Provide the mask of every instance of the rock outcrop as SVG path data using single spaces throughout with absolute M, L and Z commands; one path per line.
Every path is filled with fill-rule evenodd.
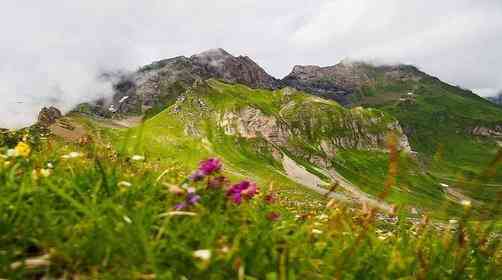
M 44 107 L 40 112 L 38 116 L 38 123 L 42 125 L 47 127 L 57 122 L 58 119 L 62 118 L 62 114 L 60 110 L 56 108 L 51 106 L 52 107 Z
M 491 127 L 479 126 L 474 127 L 470 132 L 473 136 L 492 137 L 502 137 L 502 125 L 496 125 Z
M 333 66 L 324 67 L 314 66 L 295 66 L 290 74 L 281 81 L 285 84 L 295 88 L 327 98 L 335 100 L 343 105 L 349 105 L 351 102 L 351 96 L 359 89 L 366 84 L 370 84 L 378 78 L 395 81 L 414 80 L 419 80 L 427 75 L 416 68 L 416 67 L 408 65 L 398 65 L 376 66 L 361 62 L 342 61 L 342 62 Z
M 106 74 L 110 76 L 115 76 L 113 80 L 119 80 L 114 85 L 115 93 L 111 101 L 101 100 L 92 104 L 84 104 L 79 107 L 79 111 L 87 111 L 101 116 L 108 117 L 143 113 L 153 107 L 163 107 L 172 102 L 183 92 L 197 80 L 206 80 L 212 78 L 219 79 L 231 83 L 243 84 L 253 88 L 277 89 L 282 83 L 268 74 L 257 64 L 247 56 L 234 56 L 222 49 L 212 49 L 189 57 L 181 56 L 169 59 L 161 60 L 145 66 L 135 73 Z

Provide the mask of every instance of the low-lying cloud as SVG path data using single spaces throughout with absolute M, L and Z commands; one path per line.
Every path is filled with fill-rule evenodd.
M 0 12 L 0 33 L 2 37 L 0 50 L 0 127 L 18 127 L 32 123 L 40 107 L 54 104 L 67 111 L 78 103 L 113 94 L 111 86 L 100 78 L 101 73 L 120 69 L 133 70 L 154 60 L 181 55 L 190 55 L 210 48 L 221 47 L 236 55 L 243 54 L 250 56 L 277 78 L 286 75 L 295 64 L 332 65 L 344 58 L 365 59 L 375 61 L 411 63 L 453 84 L 472 89 L 483 95 L 493 94 L 502 89 L 502 36 L 502 2 L 498 0 L 446 0 L 442 1 L 356 0 L 312 1 L 289 0 L 265 1 L 237 0 L 228 1 L 154 0 L 149 1 L 117 0 L 55 1 L 17 0 L 3 2 Z

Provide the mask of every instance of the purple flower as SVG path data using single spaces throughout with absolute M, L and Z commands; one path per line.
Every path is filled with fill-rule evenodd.
M 199 201 L 201 197 L 194 192 L 189 190 L 189 191 L 185 199 L 185 201 L 178 204 L 174 207 L 176 211 L 177 210 L 182 210 L 194 205 L 196 205 Z
M 252 198 L 257 194 L 258 190 L 257 186 L 254 182 L 246 181 L 241 181 L 241 182 L 232 186 L 227 192 L 227 197 L 233 202 L 237 204 L 241 203 L 243 199 L 247 199 L 248 200 Z
M 198 195 L 194 193 L 189 193 L 186 198 L 186 203 L 190 205 L 194 205 L 198 203 L 201 197 Z
M 204 179 L 205 175 L 201 170 L 197 170 L 191 175 L 190 175 L 189 179 L 195 182 L 200 181 L 203 179 Z
M 220 160 L 216 158 L 211 158 L 204 161 L 200 162 L 198 170 L 202 172 L 205 176 L 213 174 L 214 172 L 218 172 L 222 167 L 222 164 Z
M 180 210 L 186 209 L 188 206 L 189 205 L 185 202 L 181 202 L 183 203 L 178 203 L 180 204 L 175 205 L 174 209 L 179 211 Z

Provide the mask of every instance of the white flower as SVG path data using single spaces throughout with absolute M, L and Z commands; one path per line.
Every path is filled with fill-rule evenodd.
M 321 220 L 327 220 L 329 218 L 328 215 L 324 214 L 320 214 L 322 215 L 318 216 L 318 219 Z
M 440 186 L 445 187 L 449 187 L 449 185 L 442 183 L 440 183 Z
M 130 187 L 133 185 L 129 182 L 125 181 L 122 181 L 117 184 L 119 187 Z
M 207 261 L 211 258 L 211 251 L 209 250 L 195 250 L 193 254 L 194 257 L 202 260 Z
M 48 163 L 47 164 L 47 168 L 52 169 L 54 168 L 53 164 L 50 162 Z
M 129 224 L 132 224 L 132 220 L 127 216 L 123 216 L 124 221 Z
M 317 229 L 313 229 L 312 232 L 314 234 L 315 234 L 319 235 L 323 233 L 323 231 Z
M 6 155 L 9 157 L 17 157 L 18 155 L 15 149 L 8 149 Z
M 145 157 L 140 155 L 133 155 L 131 158 L 131 160 L 136 161 L 144 161 L 145 159 Z
M 472 203 L 470 200 L 463 200 L 462 199 L 461 204 L 466 207 L 471 207 Z
M 40 175 L 43 177 L 49 177 L 51 174 L 51 170 L 49 169 L 40 169 Z
M 449 222 L 452 226 L 453 225 L 458 224 L 458 220 L 454 219 L 450 219 Z

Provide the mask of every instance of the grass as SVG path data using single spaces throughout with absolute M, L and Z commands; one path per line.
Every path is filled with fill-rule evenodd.
M 469 91 L 448 85 L 432 77 L 425 77 L 418 81 L 406 81 L 398 82 L 377 78 L 375 83 L 364 87 L 360 90 L 358 104 L 378 108 L 397 118 L 407 133 L 412 147 L 419 155 L 420 160 L 425 163 L 427 171 L 439 179 L 446 178 L 463 181 L 478 181 L 486 184 L 499 185 L 502 180 L 502 170 L 500 165 L 493 176 L 483 176 L 484 169 L 494 160 L 500 148 L 494 138 L 472 136 L 470 132 L 475 126 L 491 127 L 502 121 L 502 110 L 496 106 Z M 478 198 L 485 199 L 493 197 L 501 188 L 485 187 L 476 184 L 476 189 L 466 187 L 465 191 Z M 413 92 L 413 96 L 408 96 L 407 92 Z M 398 98 L 409 99 L 403 102 Z
M 423 221 L 414 225 L 406 217 L 397 215 L 397 222 L 385 222 L 371 209 L 356 210 L 338 204 L 312 203 L 312 207 L 294 207 L 290 197 L 260 183 L 261 194 L 239 205 L 229 202 L 223 189 L 207 189 L 204 183 L 187 183 L 196 188 L 202 199 L 197 205 L 186 210 L 191 215 L 175 216 L 172 207 L 184 199 L 172 191 L 172 185 L 182 186 L 190 171 L 177 164 L 160 164 L 154 160 L 131 161 L 131 157 L 118 154 L 115 150 L 99 145 L 74 146 L 50 140 L 26 158 L 1 159 L 0 179 L 0 276 L 9 279 L 39 278 L 126 279 L 327 279 L 338 278 L 351 279 L 412 278 L 455 279 L 463 278 L 494 279 L 501 277 L 499 268 L 502 261 L 499 248 L 500 237 L 495 239 L 487 225 L 470 222 L 468 208 L 455 226 L 443 225 L 440 236 L 436 228 L 439 222 Z M 47 177 L 32 175 L 42 168 L 47 168 L 48 163 L 52 164 L 51 174 Z M 81 156 L 65 160 L 60 156 L 76 150 Z M 212 255 L 206 259 L 194 256 L 201 251 Z M 267 198 L 267 194 L 276 197 L 273 201 Z M 33 264 L 42 257 L 46 261 Z M 224 168 L 222 175 L 231 175 Z
M 488 160 L 488 153 L 475 142 L 444 142 L 449 145 L 461 145 L 465 155 L 456 155 L 464 171 L 471 166 L 473 174 L 479 174 L 480 166 L 466 164 L 473 159 L 484 166 L 483 176 L 463 177 L 460 187 L 473 197 L 487 202 L 483 214 L 476 205 L 463 207 L 447 201 L 438 184 L 447 178 L 458 179 L 449 152 L 437 153 L 424 163 L 404 154 L 395 157 L 381 150 L 338 149 L 330 161 L 334 168 L 365 191 L 397 205 L 395 213 L 383 213 L 368 207 L 336 202 L 309 191 L 286 176 L 276 153 L 282 151 L 314 174 L 324 176 L 310 158 L 325 155 L 320 147 L 320 139 L 348 134 L 344 124 L 354 124 L 376 134 L 395 119 L 379 110 L 344 109 L 334 102 L 321 100 L 298 92 L 286 95 L 283 91 L 253 90 L 243 86 L 210 81 L 185 95 L 185 103 L 171 100 L 164 111 L 150 114 L 142 126 L 130 129 L 105 128 L 93 119 L 76 114 L 69 117 L 87 128 L 92 140 L 79 145 L 33 130 L 20 131 L 1 139 L 0 160 L 0 278 L 13 279 L 39 278 L 122 279 L 378 279 L 384 278 L 453 279 L 501 279 L 502 257 L 500 247 L 502 227 L 497 215 L 500 191 L 496 185 L 487 190 L 487 183 L 497 179 L 501 160 Z M 218 116 L 227 111 L 234 112 L 246 107 L 252 107 L 294 129 L 295 133 L 284 147 L 273 146 L 262 137 L 248 138 L 225 134 L 217 122 Z M 207 187 L 207 181 L 193 182 L 187 179 L 202 159 L 220 157 L 225 168 L 215 176 L 224 175 L 229 182 L 215 189 Z M 260 186 L 260 194 L 238 205 L 227 199 L 226 190 L 234 183 L 250 179 Z M 180 213 L 174 207 L 184 201 L 189 188 L 194 188 L 201 197 L 199 202 Z M 8 150 L 24 139 L 31 144 L 32 153 L 25 157 L 7 156 Z M 418 213 L 409 215 L 411 205 L 420 208 Z M 425 127 L 416 137 L 424 137 Z

